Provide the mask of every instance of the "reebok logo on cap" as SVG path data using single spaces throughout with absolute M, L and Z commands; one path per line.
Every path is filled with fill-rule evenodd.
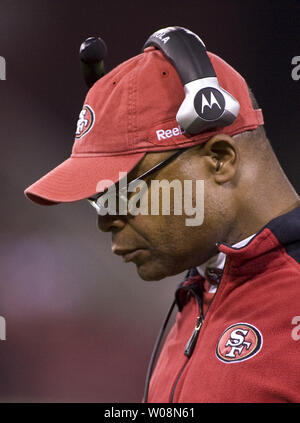
M 167 130 L 161 129 L 156 130 L 156 133 L 158 141 L 173 137 L 173 136 L 177 136 L 181 135 L 185 133 L 185 129 L 184 131 L 179 125 L 171 129 L 165 129 Z
M 77 122 L 77 127 L 75 135 L 75 139 L 80 139 L 85 135 L 92 129 L 95 119 L 95 114 L 93 110 L 89 105 L 85 104 L 82 109 L 79 115 L 79 118 Z

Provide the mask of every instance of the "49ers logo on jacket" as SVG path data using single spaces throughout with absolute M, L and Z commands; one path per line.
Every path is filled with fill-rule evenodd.
M 82 109 L 79 115 L 79 118 L 77 122 L 77 126 L 75 136 L 76 139 L 80 139 L 90 131 L 94 123 L 95 117 L 94 111 L 93 110 L 90 105 L 85 104 Z
M 249 359 L 258 353 L 262 346 L 263 340 L 262 335 L 258 329 L 252 325 L 247 323 L 238 323 L 232 325 L 225 330 L 221 336 L 217 345 L 216 352 L 217 358 L 223 362 L 227 363 L 240 362 Z

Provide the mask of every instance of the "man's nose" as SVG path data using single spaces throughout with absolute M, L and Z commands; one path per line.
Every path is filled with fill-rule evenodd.
M 103 216 L 99 215 L 98 218 L 98 228 L 103 232 L 109 232 L 114 230 L 118 230 L 122 229 L 125 225 L 126 223 L 124 219 L 123 219 L 118 215 L 108 215 L 110 214 Z

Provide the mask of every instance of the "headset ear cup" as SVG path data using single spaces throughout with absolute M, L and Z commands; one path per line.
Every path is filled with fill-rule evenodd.
M 204 78 L 185 85 L 185 98 L 178 111 L 176 117 L 178 124 L 185 130 L 192 135 L 216 128 L 223 127 L 231 124 L 236 119 L 240 107 L 238 101 L 226 91 L 220 87 L 216 78 Z

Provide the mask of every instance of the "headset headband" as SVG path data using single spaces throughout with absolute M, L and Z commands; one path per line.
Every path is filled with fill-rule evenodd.
M 149 46 L 154 46 L 160 49 L 166 57 L 175 67 L 184 85 L 194 80 L 207 77 L 216 77 L 216 74 L 211 63 L 206 51 L 206 48 L 202 40 L 194 33 L 182 27 L 169 27 L 156 32 L 150 36 L 144 45 L 143 49 Z

